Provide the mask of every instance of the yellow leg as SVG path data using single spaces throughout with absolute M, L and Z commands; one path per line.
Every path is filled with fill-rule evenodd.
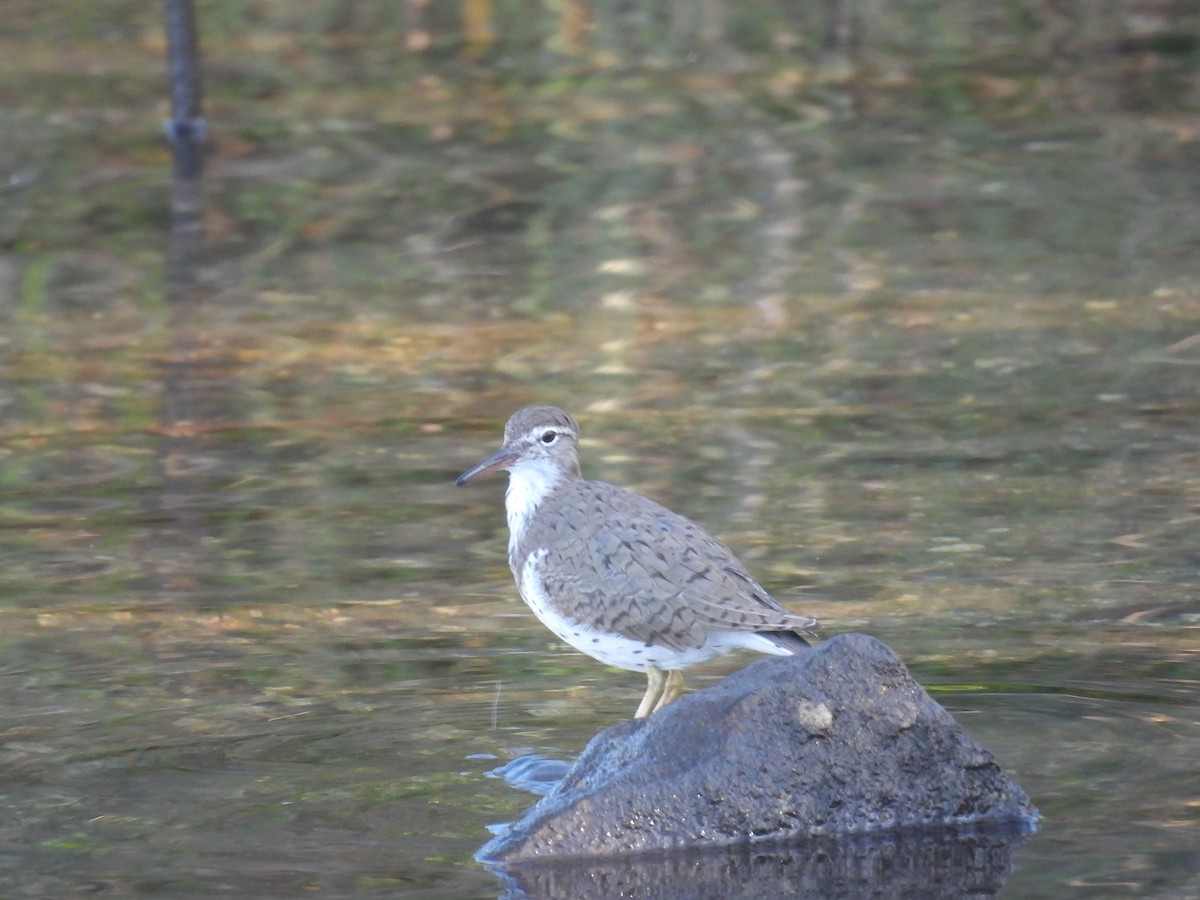
M 653 666 L 648 666 L 646 672 L 648 679 L 648 684 L 646 692 L 635 714 L 634 718 L 644 718 L 655 708 L 655 700 L 659 699 L 664 689 L 665 678 L 663 670 Z
M 665 684 L 654 710 L 657 711 L 681 695 L 684 689 L 684 680 L 680 670 L 669 670 L 666 675 Z

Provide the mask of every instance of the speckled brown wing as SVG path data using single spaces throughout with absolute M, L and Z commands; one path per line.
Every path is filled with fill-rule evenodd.
M 788 612 L 753 579 L 727 547 L 695 523 L 642 496 L 599 482 L 576 482 L 548 502 L 570 505 L 572 515 L 554 515 L 548 508 L 523 535 L 521 555 L 542 547 L 554 547 L 539 569 L 548 596 L 576 621 L 632 639 L 679 650 L 701 647 L 709 634 L 722 632 L 807 631 L 816 627 L 816 620 Z

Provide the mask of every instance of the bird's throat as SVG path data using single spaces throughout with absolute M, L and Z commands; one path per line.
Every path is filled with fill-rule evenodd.
M 510 558 L 514 554 L 527 527 L 538 507 L 563 481 L 563 474 L 559 468 L 543 460 L 515 465 L 509 471 L 509 482 L 506 492 L 506 514 L 510 532 L 509 547 Z

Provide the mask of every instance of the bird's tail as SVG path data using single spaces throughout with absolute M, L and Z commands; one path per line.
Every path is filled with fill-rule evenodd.
M 799 652 L 811 646 L 809 642 L 797 632 L 781 630 L 780 631 L 758 632 L 762 637 L 767 639 L 782 649 L 794 654 Z

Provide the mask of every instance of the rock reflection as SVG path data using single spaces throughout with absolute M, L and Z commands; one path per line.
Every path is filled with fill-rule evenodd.
M 502 898 L 571 898 L 577 900 L 620 897 L 743 900 L 755 898 L 865 898 L 915 896 L 926 898 L 978 898 L 994 896 L 1001 888 L 1011 867 L 1012 852 L 1034 828 L 1027 823 L 997 826 L 905 832 L 874 836 L 822 837 L 781 845 L 746 845 L 722 851 L 682 852 L 644 857 L 527 864 L 513 867 L 489 867 L 504 883 Z

